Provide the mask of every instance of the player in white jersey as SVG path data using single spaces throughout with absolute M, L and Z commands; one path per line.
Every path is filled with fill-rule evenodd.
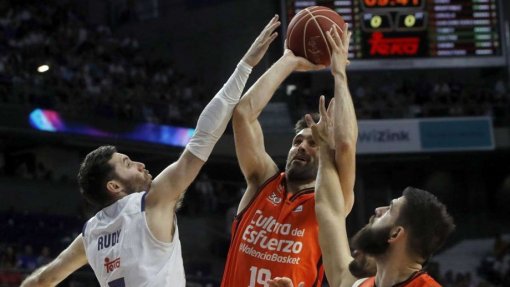
M 180 244 L 175 213 L 186 189 L 195 178 L 210 154 L 215 144 L 224 131 L 231 117 L 233 109 L 238 102 L 252 67 L 258 64 L 277 35 L 275 31 L 280 23 L 277 15 L 271 19 L 243 57 L 232 76 L 201 113 L 195 133 L 178 160 L 167 167 L 153 180 L 143 163 L 133 161 L 126 155 L 117 152 L 115 147 L 109 146 L 100 147 L 88 154 L 80 167 L 78 178 L 81 191 L 85 198 L 103 209 L 87 222 L 81 234 L 53 261 L 35 271 L 22 283 L 21 287 L 40 286 L 55 286 L 73 272 L 89 262 L 102 287 L 138 286 L 174 286 L 185 287 L 185 278 Z

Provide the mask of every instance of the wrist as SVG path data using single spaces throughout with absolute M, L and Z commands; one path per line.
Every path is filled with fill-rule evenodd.
M 237 68 L 248 73 L 252 73 L 251 72 L 254 66 L 252 65 L 244 59 L 240 59 L 242 60 L 238 63 Z
M 339 80 L 346 81 L 347 79 L 347 75 L 345 69 L 338 71 L 332 71 L 332 73 L 334 77 L 335 80 Z
M 294 71 L 299 65 L 299 59 L 295 56 L 290 53 L 284 53 L 280 59 L 277 62 L 284 67 L 285 67 L 286 70 Z

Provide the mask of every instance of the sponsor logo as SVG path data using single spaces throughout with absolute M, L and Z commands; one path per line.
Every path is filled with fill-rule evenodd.
M 110 260 L 107 256 L 104 260 L 104 266 L 106 270 L 107 273 L 109 273 L 120 267 L 120 257 L 113 260 Z
M 373 129 L 369 131 L 364 131 L 360 133 L 359 138 L 360 142 L 381 142 L 379 143 L 388 142 L 410 142 L 410 135 L 409 131 L 402 130 L 398 131 L 390 130 L 391 129 L 379 130 Z
M 380 55 L 384 56 L 401 55 L 407 55 L 411 56 L 417 54 L 419 49 L 420 38 L 416 37 L 408 37 L 388 38 L 384 38 L 384 35 L 380 32 L 372 33 L 372 37 L 368 41 L 371 46 L 370 53 L 371 56 Z
M 293 212 L 302 212 L 303 210 L 303 205 L 300 205 L 294 209 Z
M 268 196 L 268 200 L 274 205 L 277 205 L 281 203 L 282 202 L 282 198 L 278 196 L 274 191 L 272 194 Z

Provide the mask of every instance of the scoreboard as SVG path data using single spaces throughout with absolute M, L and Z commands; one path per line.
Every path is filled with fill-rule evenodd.
M 358 69 L 416 68 L 486 66 L 505 66 L 505 42 L 502 38 L 502 22 L 498 0 L 324 0 L 320 1 L 290 0 L 281 0 L 285 8 L 283 22 L 284 30 L 294 14 L 307 7 L 317 5 L 329 7 L 339 13 L 349 25 L 350 29 L 353 33 L 350 50 L 351 68 Z

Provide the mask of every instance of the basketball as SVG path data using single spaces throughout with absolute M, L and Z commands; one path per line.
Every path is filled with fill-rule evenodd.
M 336 12 L 328 7 L 318 6 L 312 6 L 302 10 L 293 17 L 288 26 L 286 38 L 287 40 L 287 47 L 297 56 L 303 57 L 315 64 L 319 64 L 329 66 L 331 61 L 330 56 L 332 52 L 326 37 L 326 33 L 334 24 L 341 30 L 345 23 L 342 17 Z

